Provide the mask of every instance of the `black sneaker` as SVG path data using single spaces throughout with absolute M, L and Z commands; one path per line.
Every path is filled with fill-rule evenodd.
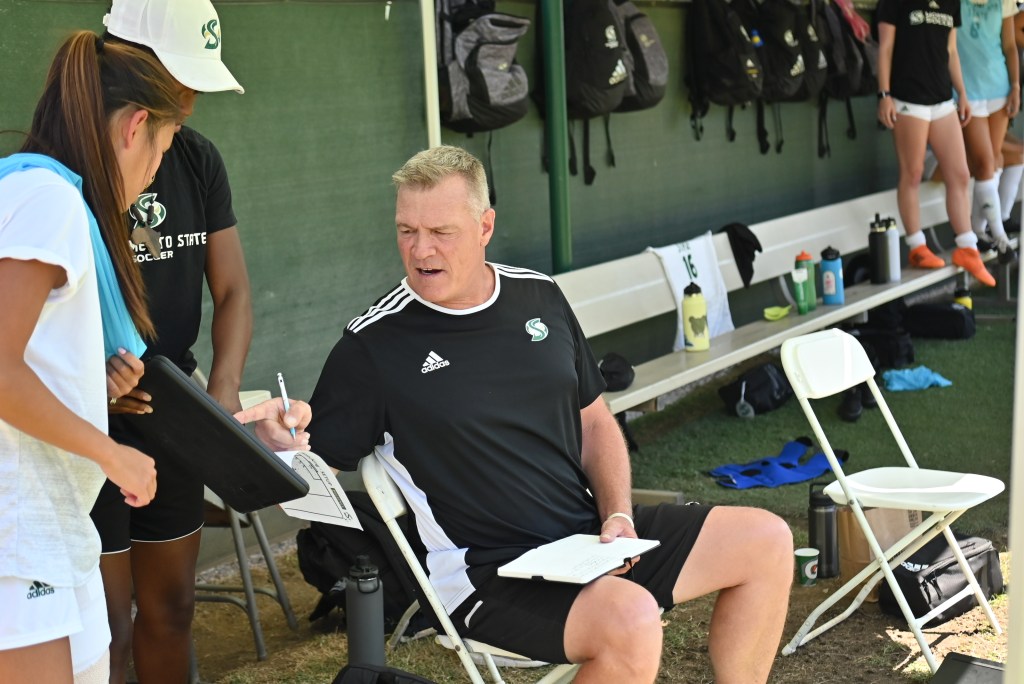
M 860 386 L 855 386 L 844 392 L 842 401 L 837 411 L 840 418 L 847 422 L 855 422 L 860 418 L 863 408 Z
M 995 244 L 986 239 L 978 237 L 977 248 L 980 254 L 984 254 L 995 249 Z
M 1005 232 L 1008 234 L 1016 234 L 1020 233 L 1020 222 L 1015 218 L 1011 217 L 1003 222 Z

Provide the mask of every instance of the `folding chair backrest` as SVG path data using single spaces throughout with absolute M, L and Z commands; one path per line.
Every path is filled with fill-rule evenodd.
M 372 454 L 360 461 L 359 470 L 366 488 L 378 512 L 386 524 L 404 515 L 407 511 L 405 500 L 397 486 L 385 470 L 383 464 Z
M 852 335 L 837 329 L 828 329 L 786 340 L 781 347 L 781 359 L 787 376 L 797 398 L 816 399 L 833 395 L 873 378 L 875 372 L 862 346 Z

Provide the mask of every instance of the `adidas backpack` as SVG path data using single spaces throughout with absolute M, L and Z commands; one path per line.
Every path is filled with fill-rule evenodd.
M 583 120 L 583 158 L 585 183 L 590 186 L 597 174 L 590 161 L 590 119 L 611 113 L 619 107 L 626 93 L 628 76 L 625 64 L 625 45 L 619 32 L 617 14 L 613 7 L 613 0 L 565 0 L 563 15 L 567 114 L 570 120 L 569 137 L 569 172 L 577 176 L 578 170 L 572 120 Z M 533 94 L 543 117 L 546 112 L 543 59 L 543 46 L 537 41 L 536 84 Z M 542 152 L 543 166 L 547 169 L 547 147 Z M 541 14 L 540 2 L 538 4 L 538 26 Z M 614 165 L 613 158 L 609 150 L 609 164 Z
M 618 32 L 625 42 L 623 58 L 627 76 L 625 93 L 621 103 L 614 111 L 621 112 L 636 111 L 653 107 L 664 98 L 668 81 L 668 59 L 660 38 L 653 23 L 647 15 L 641 12 L 631 0 L 612 0 L 616 15 Z
M 736 3 L 748 0 L 693 0 L 687 12 L 686 31 L 686 80 L 691 108 L 691 125 L 696 139 L 700 140 L 703 134 L 703 119 L 707 114 L 710 104 L 732 107 L 755 101 L 761 94 L 764 78 L 760 56 L 743 21 L 735 10 Z M 734 139 L 731 123 L 727 123 L 729 140 Z
M 458 132 L 469 133 L 495 130 L 512 124 L 524 117 L 528 110 L 529 85 L 526 72 L 516 61 L 517 43 L 527 31 L 531 22 L 526 18 L 494 12 L 494 0 L 437 0 L 437 16 L 440 112 L 442 123 L 447 127 Z
M 847 139 L 855 139 L 857 134 L 851 101 L 852 97 L 874 94 L 877 89 L 878 44 L 868 35 L 862 41 L 855 33 L 849 19 L 835 3 L 822 0 L 811 0 L 823 19 L 824 31 L 822 36 L 829 64 L 828 74 L 825 85 L 819 96 L 818 155 L 821 159 L 831 154 L 827 125 L 828 99 L 836 99 L 844 102 L 847 115 Z

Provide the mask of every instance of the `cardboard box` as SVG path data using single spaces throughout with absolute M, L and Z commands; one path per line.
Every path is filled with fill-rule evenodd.
M 852 578 L 873 560 L 874 556 L 850 506 L 839 506 L 837 519 L 840 563 L 840 576 L 845 580 Z M 896 509 L 866 508 L 864 513 L 882 549 L 886 549 L 921 523 L 922 519 L 921 512 Z M 866 602 L 878 602 L 878 584 L 866 598 Z M 855 596 L 858 590 L 854 590 L 850 596 Z

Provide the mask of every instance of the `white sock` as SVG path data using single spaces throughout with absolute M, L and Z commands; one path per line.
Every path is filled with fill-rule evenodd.
M 1004 168 L 1000 177 L 999 192 L 1002 211 L 1004 221 L 1010 218 L 1011 211 L 1020 191 L 1021 181 L 1024 176 L 1024 165 L 1013 165 Z
M 973 204 L 979 214 L 987 221 L 987 230 L 995 241 L 1005 240 L 1006 235 L 1003 225 L 997 178 L 993 178 L 986 180 L 976 180 L 974 186 Z M 972 215 L 972 229 L 974 226 L 974 219 Z
M 955 238 L 955 244 L 960 248 L 972 248 L 977 249 L 978 238 L 973 231 L 968 231 L 961 234 L 957 234 Z
M 905 242 L 909 249 L 915 249 L 915 248 L 926 244 L 926 240 L 923 232 L 920 230 L 912 234 L 908 232 L 905 236 Z
M 971 213 L 970 217 L 972 230 L 982 240 L 988 240 L 987 231 L 988 226 L 988 220 L 981 210 L 981 205 L 976 196 L 972 198 L 971 207 Z

